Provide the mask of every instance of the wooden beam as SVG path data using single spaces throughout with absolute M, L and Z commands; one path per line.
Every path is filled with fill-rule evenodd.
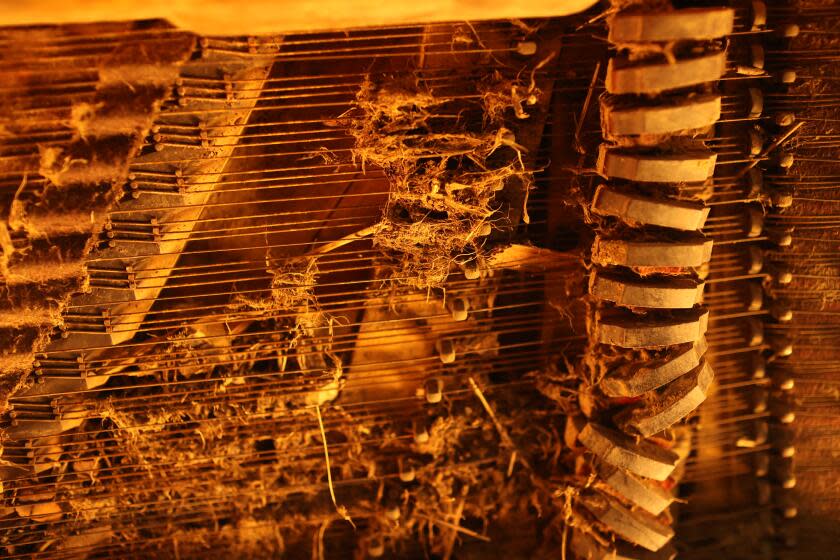
M 238 34 L 279 33 L 407 24 L 411 23 L 565 16 L 584 11 L 595 4 L 597 0 L 510 0 L 504 3 L 493 0 L 427 0 L 423 2 L 375 2 L 363 0 L 306 0 L 295 2 L 287 0 L 250 0 L 246 2 L 231 2 L 227 0 L 87 0 L 83 2 L 67 2 L 60 0 L 33 0 L 13 3 L 5 7 L 3 17 L 4 25 L 56 24 L 164 18 L 180 28 L 203 34 L 233 35 Z

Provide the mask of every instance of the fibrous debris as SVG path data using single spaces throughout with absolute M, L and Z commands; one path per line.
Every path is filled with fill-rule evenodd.
M 533 183 L 523 159 L 525 148 L 518 143 L 514 132 L 504 124 L 508 111 L 521 118 L 527 117 L 522 104 L 537 93 L 502 80 L 492 87 L 485 83 L 475 95 L 445 96 L 436 93 L 419 82 L 393 82 L 378 84 L 366 80 L 357 95 L 356 105 L 363 115 L 354 120 L 350 130 L 356 141 L 354 157 L 364 165 L 372 164 L 382 168 L 390 183 L 389 200 L 379 227 L 373 235 L 375 245 L 395 255 L 400 262 L 396 275 L 418 288 L 439 287 L 447 277 L 453 264 L 476 260 L 482 264 L 488 235 L 507 219 L 496 194 L 510 187 L 526 193 Z

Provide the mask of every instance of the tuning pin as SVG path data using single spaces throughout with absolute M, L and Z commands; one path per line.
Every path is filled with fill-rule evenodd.
M 747 274 L 757 274 L 761 272 L 764 266 L 764 251 L 759 247 L 755 245 L 750 245 L 746 254 L 747 266 Z
M 467 299 L 459 297 L 455 297 L 450 300 L 449 308 L 453 320 L 458 321 L 462 321 L 467 320 L 469 308 L 469 303 Z
M 780 448 L 778 450 L 781 457 L 788 458 L 793 458 L 796 454 L 796 450 L 795 446 L 791 444 Z
M 767 7 L 764 1 L 758 0 L 753 0 L 751 5 L 752 25 L 752 30 L 757 30 L 767 25 Z
M 784 458 L 779 456 L 771 455 L 770 466 L 770 478 L 779 484 L 785 489 L 793 489 L 796 485 L 796 480 L 793 457 Z
M 792 125 L 795 121 L 795 114 L 791 112 L 783 112 L 776 115 L 774 119 L 775 124 L 781 127 L 788 127 Z
M 793 274 L 792 269 L 789 265 L 782 263 L 774 263 L 771 274 L 772 274 L 773 278 L 778 285 L 786 285 L 791 283 L 793 279 Z
M 399 520 L 401 516 L 401 512 L 400 508 L 398 504 L 397 504 L 390 507 L 386 508 L 384 514 L 386 518 L 390 520 L 395 522 Z
M 436 404 L 442 401 L 443 394 L 443 381 L 439 378 L 429 378 L 424 385 L 424 392 L 427 403 Z
M 782 229 L 778 229 L 768 230 L 767 233 L 768 240 L 779 247 L 787 247 L 791 246 L 793 239 L 792 235 L 793 229 L 791 228 L 786 228 Z
M 771 398 L 769 404 L 770 414 L 780 422 L 783 424 L 791 424 L 795 419 L 794 404 L 790 399 L 784 398 Z
M 380 558 L 384 555 L 385 551 L 385 545 L 384 541 L 381 536 L 374 536 L 369 540 L 367 548 L 367 556 L 370 558 Z
M 760 414 L 765 412 L 768 407 L 769 393 L 767 389 L 763 387 L 757 386 L 753 388 L 750 394 L 750 401 L 751 409 L 754 414 Z
M 453 363 L 456 358 L 456 353 L 454 344 L 451 339 L 439 339 L 436 344 L 441 362 L 445 364 Z
M 743 323 L 746 334 L 747 345 L 751 347 L 760 346 L 764 341 L 764 324 L 761 320 L 754 318 L 749 318 Z
M 754 282 L 749 282 L 746 286 L 746 292 L 747 309 L 750 311 L 757 311 L 762 309 L 764 300 L 764 292 L 761 284 Z
M 402 482 L 409 483 L 414 481 L 416 477 L 416 471 L 413 465 L 412 466 L 408 460 L 404 460 L 401 456 L 398 461 L 399 477 Z
M 757 478 L 766 477 L 769 472 L 770 454 L 766 452 L 759 453 L 755 453 L 753 457 L 753 472 Z
M 747 237 L 752 238 L 761 236 L 764 226 L 764 214 L 762 210 L 753 206 L 748 208 L 746 219 L 746 223 L 745 232 Z
M 763 355 L 759 353 L 754 353 L 752 357 L 751 364 L 751 370 L 753 379 L 763 379 L 766 375 L 766 361 Z
M 775 300 L 770 306 L 770 314 L 777 322 L 790 322 L 793 318 L 793 311 L 788 303 L 780 300 Z
M 795 445 L 796 435 L 793 428 L 790 424 L 774 423 L 769 425 L 769 432 L 768 439 L 773 449 L 782 457 L 793 457 L 795 454 Z
M 792 519 L 796 517 L 798 513 L 794 492 L 790 489 L 777 489 L 773 493 L 773 498 L 774 504 L 779 510 L 782 515 L 785 519 Z
M 750 45 L 750 49 L 751 63 L 753 67 L 760 69 L 764 69 L 765 65 L 765 50 L 762 44 L 755 42 Z
M 788 208 L 792 206 L 793 202 L 793 190 L 786 188 L 777 188 L 770 192 L 770 201 L 773 206 L 777 208 Z
M 782 37 L 787 39 L 798 37 L 800 33 L 800 27 L 796 24 L 787 24 L 780 27 L 776 32 Z
M 516 53 L 522 56 L 533 56 L 537 51 L 537 44 L 532 41 L 522 41 L 517 44 L 516 49 Z
M 752 423 L 748 429 L 748 433 L 740 437 L 736 442 L 736 446 L 742 448 L 753 448 L 766 442 L 768 437 L 769 428 L 767 422 L 759 420 Z
M 797 79 L 797 73 L 793 70 L 789 69 L 782 72 L 779 76 L 779 81 L 784 84 L 793 84 Z
M 772 492 L 770 483 L 765 478 L 758 478 L 755 480 L 756 490 L 756 500 L 759 506 L 764 506 L 770 504 L 772 497 Z
M 794 388 L 795 382 L 793 374 L 789 371 L 785 369 L 777 368 L 771 373 L 771 378 L 774 388 L 784 391 L 789 391 Z
M 762 117 L 764 100 L 763 93 L 759 88 L 749 88 L 750 104 L 750 109 L 748 113 L 748 118 L 757 118 Z
M 773 337 L 770 341 L 771 350 L 773 351 L 773 357 L 776 358 L 787 357 L 793 354 L 793 343 L 789 338 L 782 336 L 777 337 Z
M 421 420 L 415 420 L 413 423 L 413 431 L 414 441 L 419 444 L 424 444 L 428 442 L 430 438 L 425 422 Z
M 462 270 L 464 275 L 467 280 L 474 280 L 479 279 L 481 275 L 480 270 L 476 262 L 473 260 L 462 264 Z
M 760 445 L 766 443 L 769 436 L 769 425 L 767 421 L 762 420 L 758 420 L 753 423 L 752 428 L 754 440 Z
M 795 159 L 792 153 L 778 153 L 774 158 L 775 162 L 780 168 L 784 169 L 788 169 L 794 165 Z
M 763 172 L 758 167 L 754 167 L 747 173 L 747 181 L 748 189 L 747 198 L 758 198 L 764 191 L 764 181 Z
M 762 152 L 765 140 L 764 136 L 760 134 L 758 130 L 754 129 L 750 129 L 748 132 L 748 145 L 747 145 L 749 156 L 758 156 Z

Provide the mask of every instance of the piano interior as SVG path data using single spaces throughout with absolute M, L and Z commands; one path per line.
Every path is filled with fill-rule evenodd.
M 834 0 L 629 0 L 561 2 L 428 2 L 428 9 L 398 2 L 367 18 L 356 2 L 258 2 L 266 11 L 216 2 L 151 2 L 147 10 L 81 8 L 34 2 L 11 8 L 0 42 L 0 556 L 18 559 L 133 558 L 448 559 L 833 559 L 840 545 L 840 166 L 840 8 Z

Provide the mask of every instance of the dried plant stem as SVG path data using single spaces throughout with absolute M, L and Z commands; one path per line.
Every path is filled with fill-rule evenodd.
M 325 560 L 324 551 L 324 536 L 326 531 L 329 527 L 333 520 L 334 519 L 326 519 L 321 524 L 318 530 L 313 535 L 314 546 L 315 552 L 317 552 L 317 560 Z M 312 555 L 315 557 L 316 553 Z
M 383 226 L 378 223 L 376 224 L 347 235 L 341 238 L 325 244 L 310 252 L 311 255 L 318 255 L 327 253 L 353 242 L 373 236 L 381 230 Z
M 561 547 L 561 560 L 567 560 L 567 550 L 568 530 L 569 526 L 568 523 L 564 523 L 562 536 Z
M 324 448 L 328 485 L 332 501 L 335 507 L 337 512 L 343 519 L 347 521 L 356 529 L 355 525 L 348 513 L 346 507 L 338 505 L 335 494 L 332 480 L 329 453 L 326 435 L 323 424 L 322 417 L 320 410 L 320 405 L 316 404 L 315 409 Z
M 744 176 L 761 161 L 769 155 L 773 151 L 780 146 L 795 134 L 805 123 L 805 121 L 801 121 L 788 129 L 785 133 L 766 148 L 746 166 L 735 175 L 733 179 L 738 179 Z
M 452 518 L 455 525 L 460 526 L 460 521 L 462 517 L 466 501 L 466 496 L 469 490 L 469 486 L 465 485 L 462 489 L 461 493 L 461 497 L 453 515 Z M 443 555 L 444 560 L 450 560 L 457 535 L 457 531 L 454 530 L 447 536 L 444 557 Z
M 494 411 L 476 382 L 471 375 L 468 380 L 474 392 L 482 404 L 483 407 L 490 417 L 500 435 L 503 443 L 511 449 L 518 455 L 518 451 L 507 431 L 498 419 Z M 526 467 L 530 469 L 530 466 L 524 458 L 518 460 L 520 460 Z
M 575 132 L 575 148 L 578 153 L 582 155 L 586 154 L 581 141 L 581 134 L 584 122 L 589 109 L 599 73 L 600 71 L 601 63 L 598 62 L 593 73 L 587 94 L 577 124 Z
M 491 542 L 490 538 L 467 528 L 436 518 L 424 514 L 416 511 L 415 515 L 426 519 L 434 523 L 447 528 L 485 542 Z

